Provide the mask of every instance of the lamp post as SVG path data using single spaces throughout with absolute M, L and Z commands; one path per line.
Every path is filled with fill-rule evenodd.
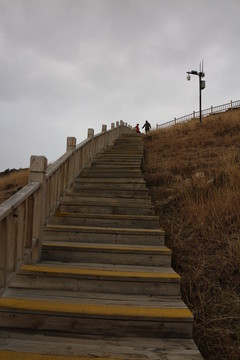
M 190 71 L 187 72 L 187 80 L 190 81 L 191 77 L 191 75 L 197 75 L 199 78 L 199 108 L 200 118 L 200 122 L 202 122 L 202 114 L 201 110 L 202 104 L 201 92 L 205 87 L 206 83 L 204 82 L 206 81 L 201 79 L 204 77 L 205 77 L 205 73 L 203 71 L 203 59 L 201 63 L 200 62 L 200 67 L 199 72 L 194 70 Z

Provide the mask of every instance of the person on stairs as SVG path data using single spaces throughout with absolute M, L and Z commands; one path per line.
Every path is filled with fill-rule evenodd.
M 145 123 L 142 128 L 145 128 L 145 132 L 147 135 L 147 132 L 151 129 L 151 125 L 150 124 L 146 119 Z
M 135 128 L 136 128 L 136 132 L 139 133 L 140 133 L 140 131 L 139 124 L 137 124 Z

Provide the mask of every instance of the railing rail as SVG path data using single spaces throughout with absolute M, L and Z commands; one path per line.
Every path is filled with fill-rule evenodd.
M 228 103 L 213 107 L 213 105 L 209 108 L 202 110 L 202 117 L 205 117 L 209 115 L 224 112 L 228 110 L 232 110 L 240 107 L 240 100 L 236 100 L 238 101 L 231 101 Z M 158 124 L 156 125 L 156 129 L 160 129 L 164 128 L 181 123 L 187 122 L 194 119 L 198 119 L 200 116 L 200 112 L 198 111 L 192 113 L 187 115 L 186 115 L 164 123 L 162 124 Z
M 58 160 L 49 166 L 47 166 L 47 159 L 43 156 L 31 156 L 30 163 L 30 168 L 29 183 L 17 193 L 0 205 L 0 296 L 16 271 L 22 263 L 33 263 L 39 261 L 41 256 L 43 227 L 47 220 L 57 207 L 66 190 L 72 185 L 74 179 L 91 161 L 94 156 L 109 145 L 123 133 L 131 133 L 135 131 L 123 121 L 118 122 L 111 124 L 111 130 L 107 130 L 106 124 L 102 126 L 102 132 L 94 136 L 94 129 L 88 129 L 88 138 L 76 146 L 76 138 L 70 137 L 67 138 L 67 151 Z

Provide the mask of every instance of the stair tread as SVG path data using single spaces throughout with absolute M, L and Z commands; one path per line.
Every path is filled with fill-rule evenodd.
M 111 338 L 105 339 L 99 336 L 92 336 L 88 338 L 79 336 L 78 338 L 45 335 L 30 333 L 19 332 L 15 331 L 1 331 L 0 336 L 0 345 L 4 350 L 0 351 L 0 358 L 6 360 L 93 360 L 97 358 L 99 360 L 135 360 L 139 359 L 144 360 L 161 360 L 165 359 L 172 360 L 203 360 L 193 340 L 189 339 L 142 338 L 144 337 Z M 52 357 L 57 354 L 57 357 Z
M 98 233 L 106 233 L 104 232 L 111 233 L 117 233 L 115 232 L 122 233 L 143 234 L 157 234 L 164 235 L 164 231 L 161 229 L 151 229 L 131 228 L 127 228 L 99 227 L 88 226 L 68 225 L 53 225 L 49 224 L 48 226 L 47 224 L 45 230 L 49 231 L 54 230 L 63 230 L 69 231 L 73 230 L 80 231 L 93 232 L 98 231 Z
M 33 311 L 38 312 L 44 312 L 72 314 L 76 316 L 86 315 L 87 316 L 102 316 L 124 318 L 128 318 L 128 317 L 140 319 L 140 318 L 153 319 L 156 321 L 160 319 L 165 319 L 172 320 L 181 319 L 185 321 L 193 321 L 193 315 L 187 307 L 181 308 L 159 307 L 126 306 L 122 305 L 109 305 L 99 304 L 94 302 L 91 304 L 70 303 L 67 301 L 40 300 L 32 299 L 10 298 L 0 298 L 0 307 L 1 311 L 6 310 L 24 311 L 29 312 Z
M 119 219 L 138 220 L 146 220 L 153 221 L 151 220 L 158 221 L 159 219 L 159 217 L 155 215 L 129 215 L 109 214 L 97 214 L 81 213 L 77 213 L 62 211 L 57 211 L 54 215 L 54 217 L 76 217 L 82 218 L 111 219 Z
M 46 247 L 57 247 L 65 249 L 71 248 L 72 249 L 77 249 L 81 250 L 88 249 L 92 249 L 98 251 L 107 250 L 111 251 L 111 250 L 119 252 L 133 252 L 140 253 L 144 252 L 151 253 L 163 253 L 167 255 L 171 254 L 171 250 L 168 248 L 164 246 L 159 246 L 135 245 L 107 244 L 109 243 L 104 244 L 94 243 L 79 243 L 73 242 L 67 241 L 69 242 L 60 242 L 56 241 L 43 241 L 43 246 Z
M 100 264 L 72 263 L 64 263 L 53 261 L 55 262 L 42 262 L 38 264 L 34 265 L 23 265 L 19 268 L 18 274 L 23 273 L 39 273 L 49 275 L 47 274 L 58 276 L 62 275 L 75 277 L 82 276 L 90 276 L 98 278 L 113 278 L 117 279 L 119 278 L 138 279 L 144 281 L 164 281 L 179 282 L 180 276 L 170 267 L 155 267 L 120 265 L 104 264 Z
M 54 299 L 60 301 L 66 301 L 74 303 L 92 303 L 97 302 L 100 304 L 105 304 L 131 306 L 139 306 L 139 304 L 144 307 L 148 306 L 152 307 L 156 307 L 160 306 L 162 308 L 166 307 L 169 308 L 173 307 L 182 308 L 186 307 L 185 303 L 177 296 L 144 295 L 128 294 L 100 293 L 102 292 L 87 292 L 66 290 L 48 289 L 26 289 L 10 287 L 4 294 L 4 297 L 9 298 L 13 298 L 42 299 Z
M 139 198 L 139 199 L 132 200 L 134 199 L 127 199 L 129 200 L 113 197 L 107 197 L 109 198 L 103 197 L 88 197 L 80 195 L 76 193 L 69 193 L 64 196 L 64 198 L 61 202 L 61 204 L 74 204 L 78 205 L 85 204 L 91 206 L 91 205 L 96 206 L 105 206 L 133 208 L 140 208 L 153 209 L 153 205 L 150 200 L 151 199 L 144 199 L 145 201 Z

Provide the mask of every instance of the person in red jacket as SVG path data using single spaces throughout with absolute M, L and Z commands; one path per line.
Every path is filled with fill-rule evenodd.
M 140 133 L 139 124 L 137 124 L 135 128 L 136 128 L 136 132 L 139 133 Z

